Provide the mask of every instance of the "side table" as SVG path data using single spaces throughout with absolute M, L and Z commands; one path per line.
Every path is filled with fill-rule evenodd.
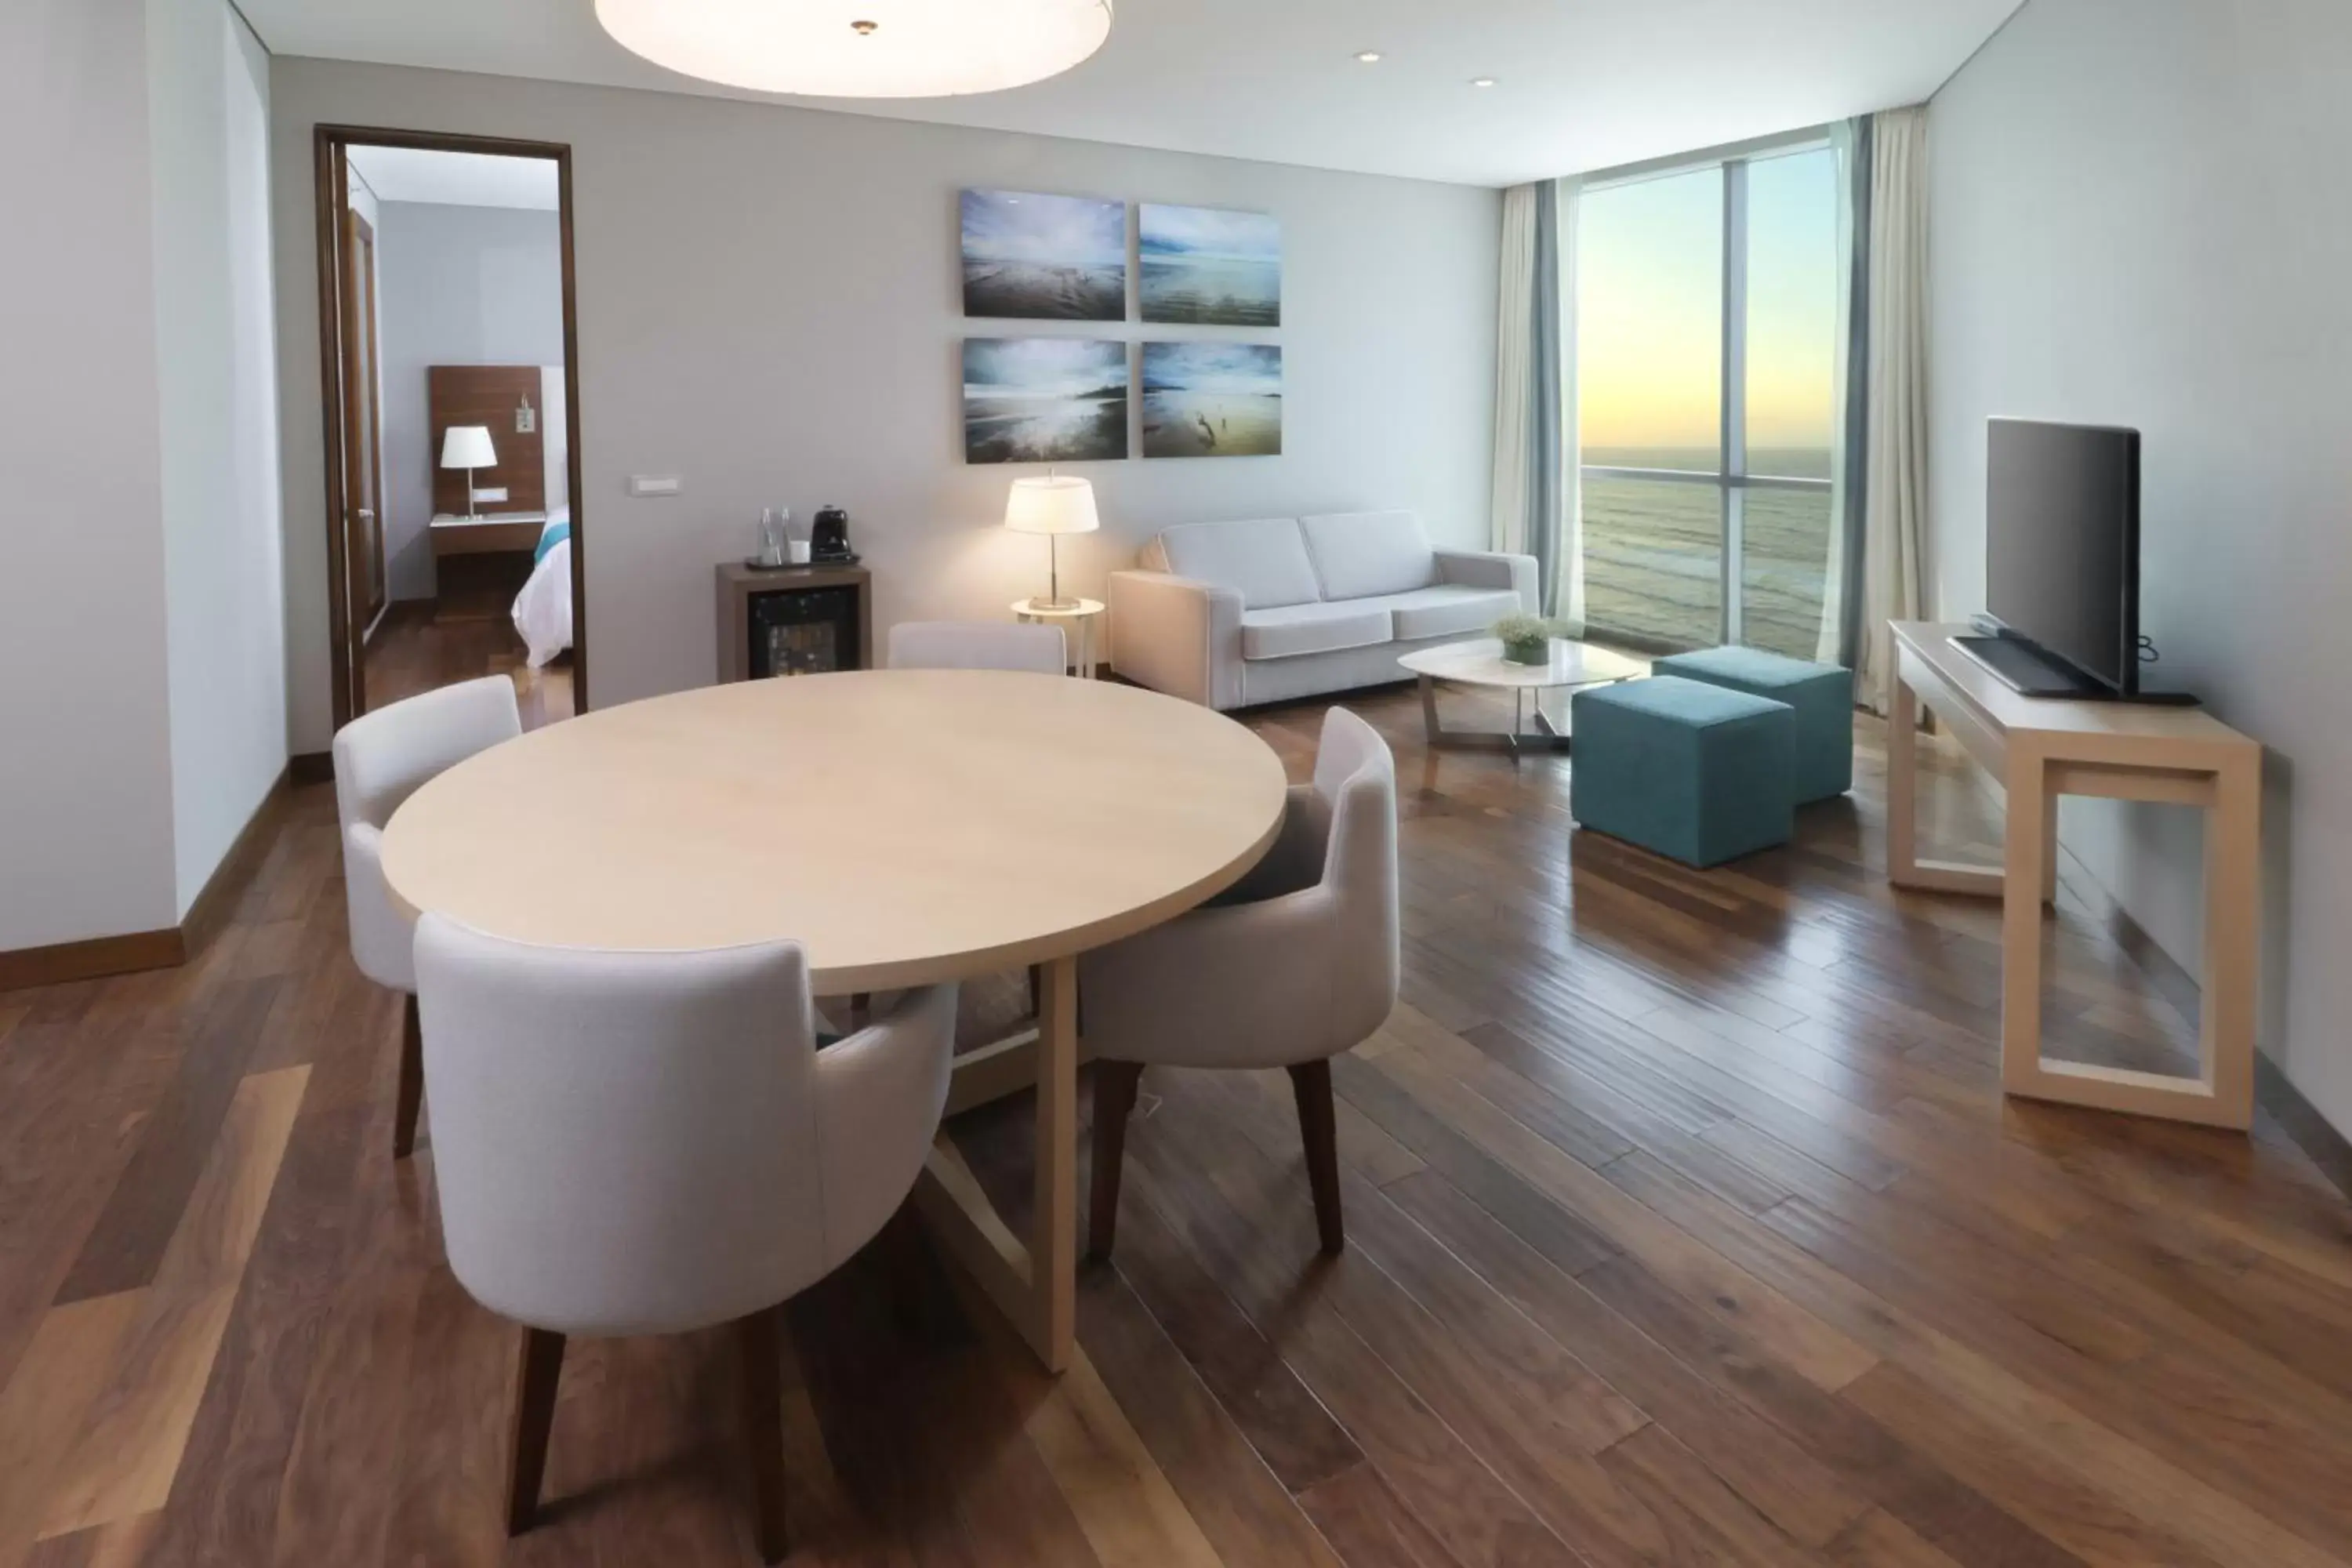
M 1047 607 L 1033 598 L 1015 602 L 1010 608 L 1018 621 L 1027 624 L 1060 625 L 1071 644 L 1070 654 L 1080 679 L 1096 679 L 1097 669 L 1095 629 L 1106 608 L 1104 602 L 1087 598 L 1077 598 L 1068 607 Z

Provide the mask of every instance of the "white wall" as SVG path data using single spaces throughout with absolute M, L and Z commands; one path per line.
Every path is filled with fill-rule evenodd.
M 144 11 L 137 0 L 11 0 L 0 15 L 0 194 L 9 232 L 0 254 L 0 952 L 173 924 L 175 912 L 160 484 Z
M 2144 431 L 2144 629 L 2162 648 L 2162 673 L 2267 745 L 2263 1041 L 2302 1090 L 2341 1129 L 2352 1131 L 2352 620 L 2342 605 L 2352 574 L 2352 453 L 2346 387 L 2352 364 L 2352 210 L 2341 198 L 2352 145 L 2352 9 L 2335 0 L 2033 0 L 1932 102 L 1933 553 L 1938 612 L 1951 619 L 1983 607 L 1985 419 L 1995 414 L 2133 425 Z M 2198 969 L 2200 830 L 2187 810 L 2069 801 L 2062 837 L 2173 955 Z
M 500 134 L 572 144 L 585 492 L 577 499 L 587 569 L 591 699 L 599 706 L 713 679 L 713 563 L 750 553 L 761 505 L 845 506 L 856 544 L 876 569 L 878 617 L 1005 615 L 1008 603 L 1043 585 L 1044 550 L 997 527 L 1012 468 L 961 462 L 957 190 L 973 184 L 1258 209 L 1282 218 L 1286 246 L 1286 456 L 1091 465 L 1107 531 L 1065 552 L 1074 584 L 1090 592 L 1157 527 L 1177 521 L 1387 504 L 1418 508 L 1448 542 L 1483 543 L 1486 532 L 1499 199 L 1495 192 L 704 99 L 279 58 L 273 75 L 279 273 L 308 277 L 312 262 L 312 127 L 315 121 Z M 291 287 L 282 291 L 279 331 L 297 750 L 322 750 L 330 738 L 326 580 L 315 298 Z M 625 497 L 629 473 L 680 473 L 687 491 L 675 501 Z M 1084 331 L 1067 323 L 971 323 L 974 336 Z M 1139 340 L 1152 331 L 1131 322 L 1101 331 Z
M 150 383 L 160 401 L 163 562 L 165 587 L 176 921 L 185 912 L 282 772 L 287 759 L 286 667 L 269 201 L 268 56 L 220 0 L 147 0 L 156 333 Z
M 376 220 L 380 294 L 384 482 L 391 598 L 429 598 L 436 590 L 429 536 L 433 469 L 438 455 L 430 449 L 427 389 L 428 367 L 451 364 L 560 365 L 563 360 L 560 216 L 551 211 L 385 201 Z

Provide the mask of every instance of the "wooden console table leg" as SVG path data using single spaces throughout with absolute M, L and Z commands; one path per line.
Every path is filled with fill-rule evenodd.
M 2034 1093 L 2042 1079 L 2042 891 L 2052 850 L 2046 833 L 2051 817 L 2046 761 L 2037 752 L 2013 744 L 2009 760 L 2003 915 L 2001 1070 L 2005 1092 Z
M 1886 730 L 1887 768 L 1887 873 L 1889 881 L 1900 886 L 1912 882 L 1917 875 L 1916 832 L 1917 702 L 1913 690 L 1898 677 L 1893 684 Z
M 2056 905 L 2059 860 L 2059 836 L 2058 832 L 2060 795 L 2055 789 L 2046 791 L 2042 804 L 2043 873 L 2041 885 L 2042 900 L 2053 909 Z
M 2215 776 L 2212 803 L 2206 816 L 2206 899 L 2200 1064 L 2213 1096 L 2213 1110 L 2227 1126 L 2250 1126 L 2252 1103 L 2259 952 L 2260 768 L 2252 763 L 2221 771 Z

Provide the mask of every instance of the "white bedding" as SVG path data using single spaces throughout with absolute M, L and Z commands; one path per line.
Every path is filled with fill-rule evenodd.
M 512 620 L 528 650 L 528 663 L 532 669 L 541 668 L 558 654 L 572 647 L 573 634 L 572 583 L 572 540 L 568 536 L 555 544 L 537 563 L 512 606 Z M 551 528 L 569 517 L 551 517 Z

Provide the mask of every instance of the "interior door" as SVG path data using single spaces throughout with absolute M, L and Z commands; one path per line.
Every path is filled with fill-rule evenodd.
M 360 213 L 346 210 L 343 258 L 340 279 L 341 340 L 346 348 L 342 363 L 343 489 L 347 602 L 358 628 L 371 627 L 384 606 L 388 590 L 383 512 L 379 416 L 377 405 L 376 273 L 373 230 Z

